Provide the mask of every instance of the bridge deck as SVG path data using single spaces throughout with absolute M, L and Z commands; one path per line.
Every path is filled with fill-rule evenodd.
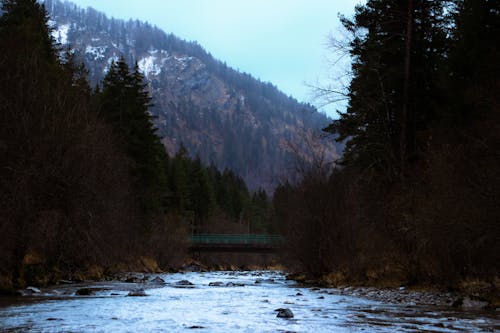
M 283 241 L 282 237 L 278 235 L 237 234 L 198 234 L 191 236 L 191 250 L 199 252 L 248 252 L 261 253 L 274 252 L 279 248 Z

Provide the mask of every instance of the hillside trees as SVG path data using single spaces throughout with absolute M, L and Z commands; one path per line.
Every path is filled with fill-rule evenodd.
M 128 64 L 133 66 L 136 60 L 142 67 L 152 60 L 156 71 L 145 73 L 150 85 L 150 92 L 155 104 L 150 110 L 157 117 L 154 121 L 170 155 L 174 155 L 182 143 L 192 157 L 199 156 L 203 164 L 208 165 L 213 162 L 221 171 L 227 168 L 241 175 L 251 191 L 262 187 L 271 192 L 279 180 L 289 176 L 294 177 L 295 169 L 288 166 L 293 159 L 286 157 L 295 153 L 288 149 L 288 142 L 299 149 L 300 155 L 308 156 L 308 148 L 301 144 L 301 131 L 303 127 L 318 130 L 327 125 L 330 120 L 322 113 L 318 112 L 310 105 L 299 103 L 293 98 L 284 94 L 271 84 L 259 81 L 251 76 L 233 69 L 216 59 L 195 42 L 184 41 L 149 24 L 133 20 L 125 21 L 107 18 L 104 14 L 80 8 L 73 4 L 57 0 L 45 0 L 45 4 L 59 27 L 61 42 L 72 47 L 77 58 L 84 61 L 89 71 L 89 80 L 92 85 L 99 84 L 107 72 L 111 60 L 123 56 Z M 341 149 L 325 139 L 324 144 L 333 160 Z M 287 136 L 285 143 L 282 136 Z
M 443 4 L 430 1 L 387 1 L 369 1 L 366 6 L 358 7 L 354 21 L 343 18 L 345 28 L 354 32 L 357 37 L 351 43 L 351 49 L 353 78 L 349 90 L 349 104 L 346 112 L 340 114 L 340 118 L 332 123 L 326 130 L 339 134 L 338 141 L 348 140 L 343 158 L 344 162 L 375 169 L 389 181 L 399 179 L 406 163 L 415 159 L 425 147 L 425 143 L 420 142 L 418 132 L 425 130 L 431 120 L 436 107 L 428 101 L 437 93 L 436 88 L 439 66 L 445 54 Z
M 249 193 L 242 179 L 230 171 L 221 172 L 214 167 L 208 168 L 202 165 L 199 159 L 193 160 L 182 150 L 172 158 L 167 155 L 152 123 L 149 111 L 150 99 L 142 76 L 137 67 L 131 69 L 123 59 L 112 65 L 100 89 L 95 94 L 87 82 L 85 68 L 77 63 L 72 55 L 57 48 L 52 40 L 45 7 L 34 0 L 3 0 L 0 21 L 0 185 L 0 284 L 47 283 L 62 278 L 74 278 L 84 271 L 99 272 L 94 267 L 109 268 L 122 263 L 129 264 L 141 256 L 150 256 L 166 267 L 179 259 L 186 241 L 190 221 L 208 231 L 214 230 L 211 219 L 220 215 L 224 224 L 241 225 L 246 218 L 245 208 L 251 202 Z M 266 203 L 259 199 L 258 208 Z
M 151 98 L 149 96 L 143 76 L 136 65 L 131 71 L 123 58 L 116 63 L 112 63 L 103 83 L 102 91 L 98 96 L 100 112 L 112 127 L 122 149 L 130 159 L 134 184 L 137 194 L 136 198 L 145 214 L 150 217 L 163 211 L 165 203 L 165 195 L 167 188 L 165 169 L 168 157 L 152 123 L 152 117 L 149 112 Z
M 221 172 L 213 165 L 207 167 L 202 165 L 199 158 L 192 159 L 188 156 L 185 148 L 181 145 L 180 150 L 169 160 L 167 173 L 168 181 L 167 210 L 179 214 L 189 220 L 193 228 L 192 232 L 203 233 L 229 233 L 233 232 L 242 233 L 251 232 L 255 233 L 270 232 L 269 212 L 271 208 L 268 201 L 267 196 L 263 190 L 253 193 L 249 192 L 244 181 L 232 171 L 227 169 Z
M 71 59 L 61 61 L 58 57 L 59 51 L 53 44 L 44 7 L 34 0 L 3 0 L 3 14 L 0 18 L 0 110 L 0 125 L 1 185 L 0 214 L 2 275 L 9 276 L 17 285 L 48 274 L 27 271 L 26 265 L 51 272 L 74 272 L 94 264 L 107 264 L 116 259 L 130 243 L 129 217 L 134 205 L 129 194 L 129 179 L 124 156 L 114 146 L 112 134 L 92 110 L 90 90 L 85 80 L 81 80 L 81 72 Z
M 465 278 L 488 278 L 498 273 L 498 220 L 500 213 L 497 205 L 500 176 L 498 172 L 499 158 L 498 69 L 498 24 L 500 12 L 498 2 L 482 0 L 440 1 L 412 0 L 404 1 L 370 0 L 363 6 L 358 6 L 353 20 L 343 18 L 343 25 L 356 36 L 350 43 L 353 77 L 348 91 L 349 103 L 346 111 L 325 130 L 339 135 L 338 140 L 347 140 L 345 153 L 338 169 L 315 180 L 308 176 L 297 186 L 280 189 L 275 200 L 276 214 L 283 216 L 296 227 L 287 230 L 290 242 L 304 245 L 295 249 L 294 257 L 309 271 L 319 275 L 334 271 L 353 280 L 396 280 L 400 283 L 434 282 L 452 285 Z M 324 194 L 311 202 L 308 190 Z M 313 248 L 301 239 L 307 235 L 316 242 Z M 317 261 L 313 268 L 305 264 L 312 256 Z M 304 211 L 325 217 L 312 219 Z

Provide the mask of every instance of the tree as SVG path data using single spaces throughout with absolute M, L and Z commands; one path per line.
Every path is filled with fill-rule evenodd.
M 497 60 L 499 56 L 498 45 L 500 37 L 500 21 L 499 16 L 500 6 L 498 2 L 485 0 L 461 0 L 455 2 L 455 6 L 451 10 L 454 27 L 450 32 L 452 36 L 448 65 L 449 74 L 445 79 L 444 84 L 452 86 L 447 92 L 447 99 L 450 103 L 443 109 L 449 112 L 442 117 L 458 124 L 464 125 L 475 119 L 485 120 L 498 110 L 498 81 L 499 65 Z
M 425 0 L 393 1 L 371 0 L 364 6 L 357 6 L 354 20 L 342 18 L 343 26 L 355 36 L 350 45 L 350 53 L 353 58 L 352 70 L 353 78 L 349 88 L 349 102 L 347 110 L 325 130 L 339 135 L 337 141 L 347 141 L 343 162 L 370 169 L 392 182 L 406 175 L 405 166 L 407 162 L 414 161 L 425 148 L 425 142 L 418 142 L 419 132 L 426 131 L 436 107 L 425 96 L 437 93 L 435 88 L 440 61 L 445 55 L 443 40 L 445 33 L 443 29 L 443 3 Z
M 302 267 L 314 273 L 320 267 L 320 273 L 333 269 L 362 280 L 379 279 L 398 279 L 407 284 L 431 282 L 457 286 L 460 280 L 475 278 L 488 280 L 498 274 L 498 200 L 500 184 L 500 157 L 498 153 L 500 126 L 498 107 L 499 72 L 498 51 L 500 5 L 498 1 L 476 0 L 442 1 L 410 0 L 406 1 L 370 0 L 365 5 L 357 7 L 354 20 L 343 19 L 343 25 L 356 36 L 350 43 L 353 77 L 349 90 L 349 107 L 325 130 L 339 135 L 338 141 L 348 140 L 342 167 L 333 172 L 328 183 L 321 179 L 306 178 L 293 189 L 281 188 L 275 192 L 275 213 L 290 221 L 287 230 L 293 246 L 288 251 L 302 261 Z M 337 248 L 328 244 L 343 244 Z M 349 249 L 343 256 L 342 249 Z
M 0 114 L 0 253 L 1 262 L 0 274 L 10 275 L 15 284 L 30 283 L 40 276 L 31 271 L 28 258 L 36 257 L 43 269 L 54 274 L 54 278 L 69 275 L 92 264 L 102 264 L 121 254 L 121 250 L 129 243 L 127 230 L 133 206 L 129 200 L 129 180 L 124 163 L 124 156 L 115 149 L 111 133 L 92 108 L 89 85 L 84 78 L 85 71 L 70 58 L 59 59 L 60 50 L 54 46 L 47 23 L 48 19 L 43 5 L 33 0 L 3 0 L 0 21 Z
M 102 91 L 99 97 L 100 108 L 103 116 L 113 127 L 115 133 L 119 139 L 124 152 L 129 156 L 136 192 L 136 197 L 144 212 L 148 215 L 162 212 L 165 207 L 165 200 L 167 180 L 166 175 L 166 161 L 168 157 L 152 123 L 152 117 L 148 110 L 151 105 L 151 99 L 146 88 L 144 77 L 140 72 L 137 64 L 131 71 L 122 57 L 117 63 L 112 63 L 103 83 Z

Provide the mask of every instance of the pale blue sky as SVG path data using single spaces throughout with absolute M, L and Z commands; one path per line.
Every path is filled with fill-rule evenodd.
M 127 19 L 131 18 L 147 21 L 184 39 L 196 41 L 215 57 L 232 67 L 251 74 L 255 77 L 272 83 L 287 94 L 292 95 L 300 101 L 313 102 L 310 89 L 304 84 L 324 80 L 331 72 L 326 60 L 330 56 L 326 46 L 329 33 L 336 34 L 340 26 L 337 13 L 352 17 L 355 5 L 364 1 L 360 0 L 71 0 L 82 7 L 90 6 L 115 18 Z M 334 115 L 331 106 L 327 113 Z

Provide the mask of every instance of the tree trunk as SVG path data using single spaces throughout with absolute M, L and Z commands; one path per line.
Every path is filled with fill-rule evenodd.
M 410 75 L 411 53 L 413 22 L 413 0 L 408 0 L 407 23 L 405 42 L 404 76 L 403 89 L 403 102 L 401 120 L 400 124 L 401 128 L 400 137 L 400 175 L 402 180 L 404 180 L 406 168 L 407 140 L 408 133 L 407 133 L 409 106 L 409 89 Z

